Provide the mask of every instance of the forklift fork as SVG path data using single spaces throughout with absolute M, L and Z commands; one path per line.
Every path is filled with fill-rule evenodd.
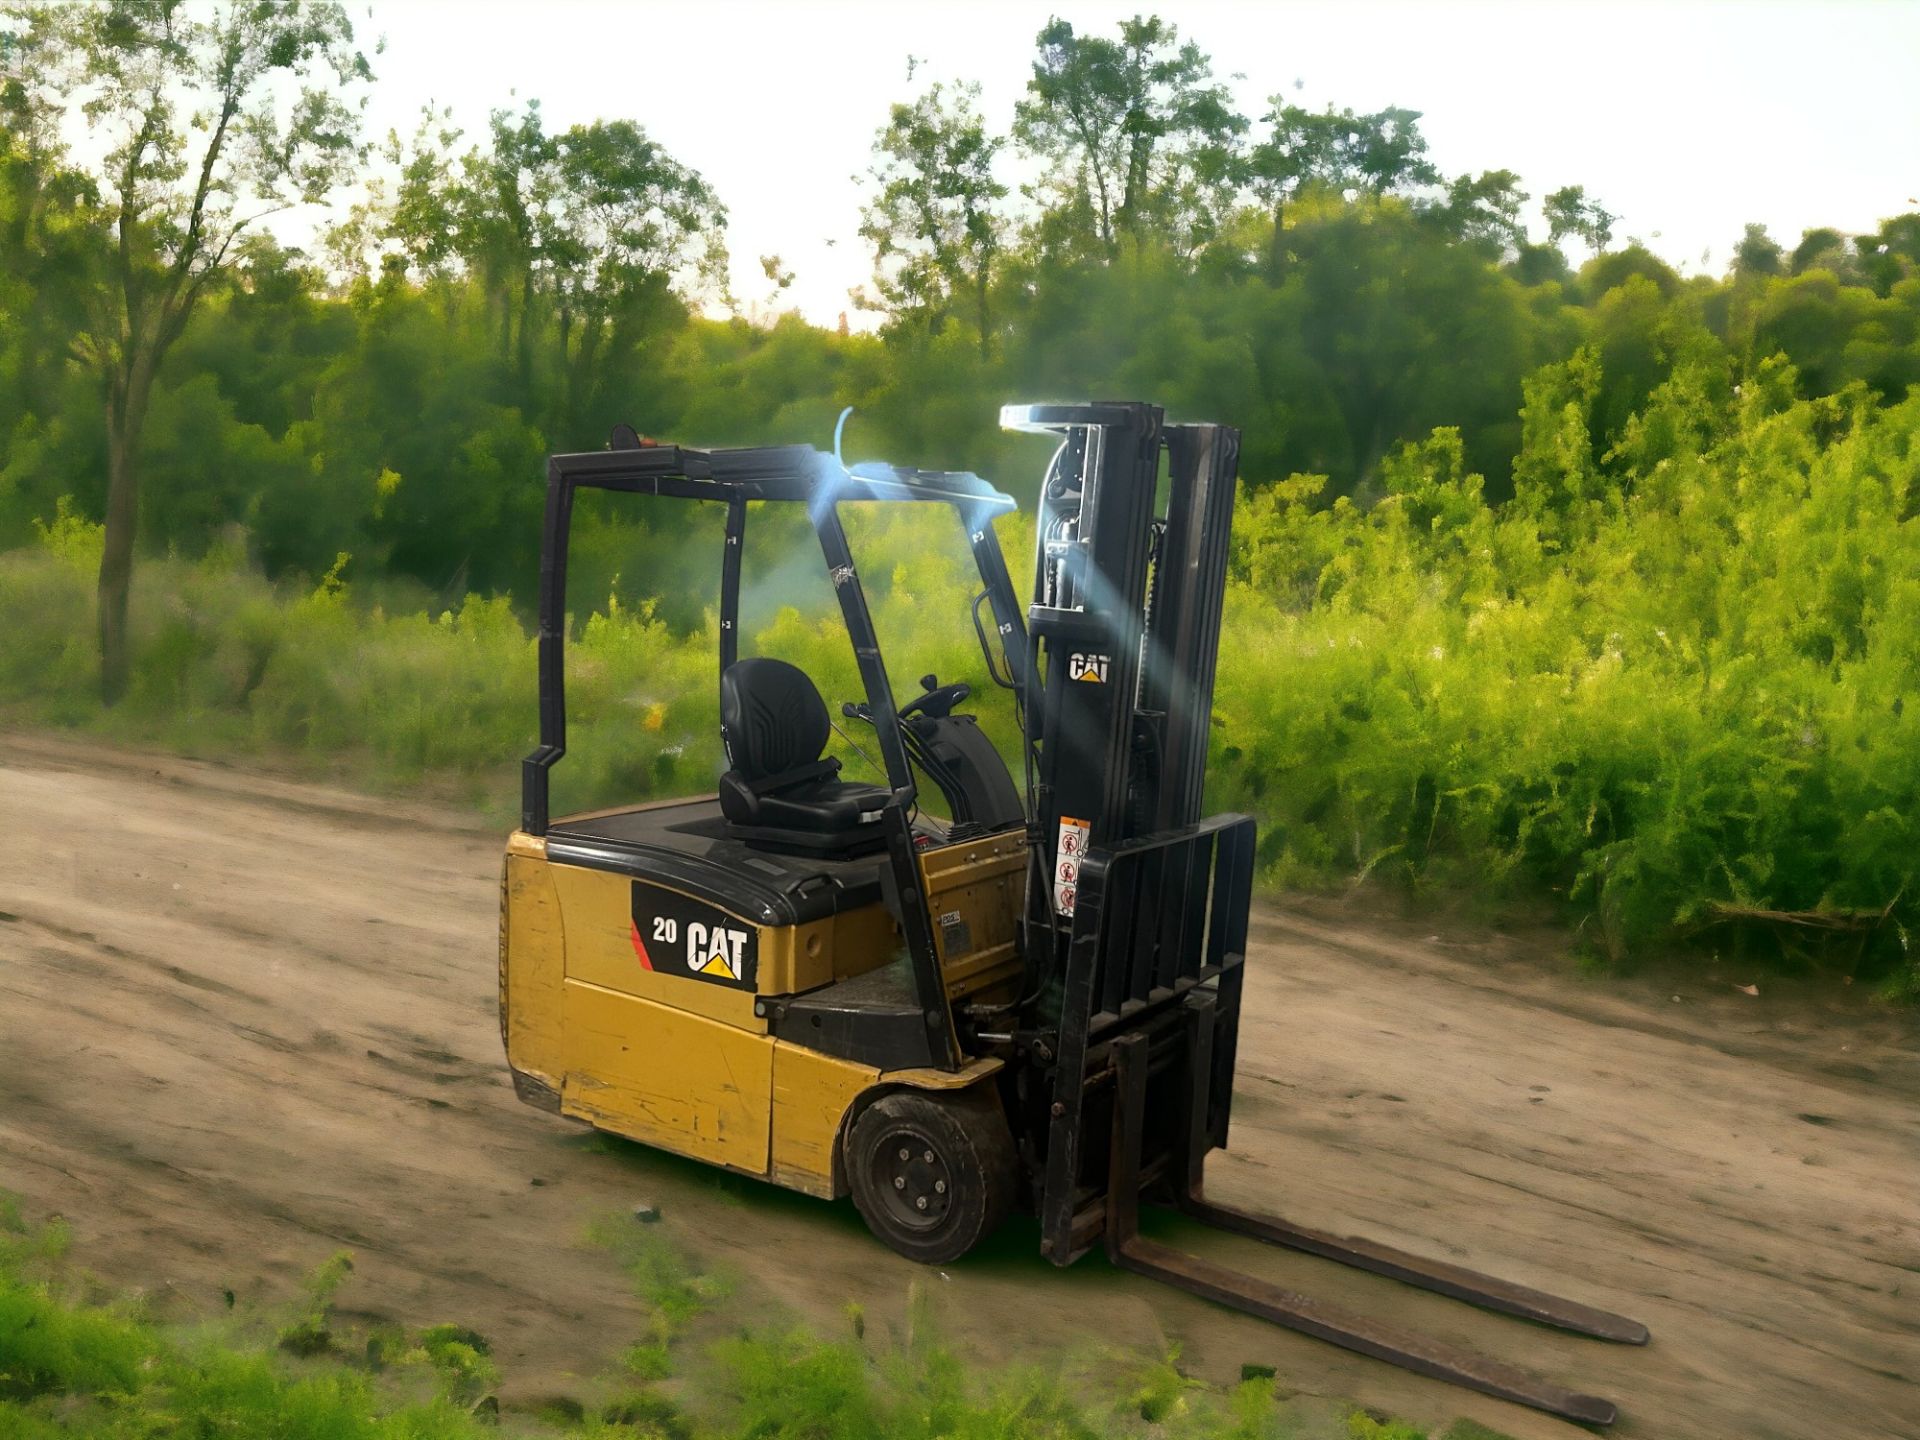
M 1106 1254 L 1116 1266 L 1408 1370 L 1584 1423 L 1607 1426 L 1618 1417 L 1613 1402 L 1575 1391 L 1480 1354 L 1393 1328 L 1140 1236 L 1138 1228 L 1148 1071 L 1148 1038 L 1136 1033 L 1112 1042 L 1114 1101 L 1105 1229 Z M 1189 1074 L 1196 1077 L 1184 1126 L 1185 1163 L 1167 1166 L 1177 1209 L 1204 1224 L 1377 1273 L 1488 1308 L 1603 1339 L 1644 1345 L 1649 1331 L 1636 1322 L 1584 1305 L 1362 1239 L 1347 1239 L 1211 1203 L 1202 1197 L 1199 1181 L 1205 1149 L 1206 1071 L 1202 1055 L 1189 1056 Z M 1189 1036 L 1212 1030 L 1204 1011 L 1189 1028 Z

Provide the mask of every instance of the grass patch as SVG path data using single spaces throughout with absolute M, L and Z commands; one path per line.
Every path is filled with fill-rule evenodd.
M 66 1235 L 62 1226 L 28 1227 L 11 1199 L 0 1195 L 0 1438 L 34 1440 L 58 1435 L 123 1440 L 470 1440 L 510 1433 L 634 1440 L 1090 1440 L 1114 1435 L 1156 1440 L 1428 1440 L 1424 1431 L 1354 1410 L 1292 1400 L 1263 1375 L 1222 1390 L 1183 1373 L 1177 1352 L 1158 1358 L 1104 1356 L 1078 1374 L 1035 1366 L 975 1373 L 942 1338 L 925 1288 L 914 1286 L 899 1342 L 870 1344 L 861 1312 L 852 1339 L 830 1340 L 790 1327 L 740 1331 L 696 1344 L 697 1319 L 719 1320 L 730 1289 L 651 1228 L 610 1220 L 594 1227 L 593 1239 L 613 1254 L 649 1311 L 647 1339 L 660 1373 L 629 1374 L 610 1399 L 591 1407 L 561 1395 L 504 1416 L 492 1391 L 500 1379 L 484 1335 L 453 1323 L 408 1331 L 392 1325 L 349 1336 L 335 1321 L 332 1302 L 354 1273 L 350 1256 L 339 1253 L 316 1268 L 294 1315 L 272 1343 L 251 1343 L 231 1325 L 182 1334 L 153 1324 L 134 1305 L 91 1302 L 65 1283 Z M 1444 1440 L 1501 1440 L 1493 1432 L 1461 1422 Z
M 683 1340 L 696 1320 L 726 1298 L 732 1287 L 725 1278 L 700 1268 L 656 1226 L 643 1226 L 628 1214 L 602 1217 L 588 1226 L 588 1241 L 610 1252 L 648 1312 L 643 1336 L 622 1353 L 621 1362 L 629 1374 L 642 1383 L 664 1380 L 674 1372 L 673 1347 Z

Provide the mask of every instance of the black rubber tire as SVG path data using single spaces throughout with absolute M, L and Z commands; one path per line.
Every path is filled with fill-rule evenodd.
M 898 1254 L 926 1264 L 947 1264 L 961 1257 L 999 1226 L 1012 1206 L 1017 1185 L 1017 1154 L 1004 1116 L 990 1084 L 959 1092 L 894 1091 L 876 1100 L 857 1119 L 844 1143 L 844 1161 L 854 1201 L 871 1231 Z

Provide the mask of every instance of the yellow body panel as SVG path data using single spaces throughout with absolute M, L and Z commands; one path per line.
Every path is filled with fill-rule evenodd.
M 769 995 L 795 994 L 865 972 L 891 960 L 902 949 L 898 929 L 883 905 L 878 903 L 799 925 L 761 928 L 758 993 Z
M 565 920 L 565 976 L 764 1035 L 767 1023 L 754 1014 L 753 993 L 643 968 L 632 944 L 631 876 L 571 865 L 555 864 L 549 866 Z M 742 926 L 759 930 L 763 946 L 768 936 L 778 933 L 741 919 Z
M 976 1060 L 955 1071 L 916 1069 L 887 1072 L 770 1037 L 750 991 L 650 969 L 640 963 L 632 941 L 632 886 L 655 881 L 547 860 L 544 840 L 516 832 L 508 842 L 502 885 L 500 984 L 502 1036 L 523 1096 L 614 1133 L 826 1198 L 845 1192 L 836 1157 L 849 1118 L 872 1095 L 897 1087 L 948 1090 L 976 1085 L 1002 1067 L 998 1059 Z M 935 913 L 959 917 L 941 933 L 941 960 L 950 998 L 1019 983 L 1013 936 L 1024 894 L 1026 852 L 1016 834 L 929 850 L 921 858 L 922 877 Z M 901 937 L 883 905 L 876 904 L 801 925 L 776 928 L 740 921 L 758 932 L 757 994 L 790 995 L 873 969 L 900 954 Z
M 756 1175 L 767 1174 L 774 1041 L 727 1024 L 570 978 L 564 983 L 562 1007 L 569 1059 L 561 1090 L 563 1112 L 657 1147 Z
M 873 1068 L 783 1042 L 775 1042 L 770 1179 L 790 1188 L 830 1199 L 846 1188 L 835 1170 L 842 1120 L 862 1093 L 879 1081 L 881 1072 Z
M 566 950 L 560 906 L 541 842 L 517 834 L 503 866 L 500 978 L 501 1035 L 511 1065 L 557 1092 L 566 1061 L 560 1002 Z
M 972 996 L 1008 981 L 1017 982 L 1021 969 L 1016 947 L 1017 928 L 1024 901 L 1028 852 L 1023 832 L 1012 832 L 925 850 L 920 857 L 921 874 L 932 916 L 949 1002 Z

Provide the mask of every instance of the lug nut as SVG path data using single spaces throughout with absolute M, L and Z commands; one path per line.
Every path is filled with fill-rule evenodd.
M 916 1197 L 916 1208 L 922 1211 L 926 1210 L 928 1202 L 925 1196 Z
M 930 1164 L 934 1163 L 935 1157 L 934 1152 L 930 1150 L 924 1151 L 924 1162 Z
M 904 1190 L 906 1182 L 904 1176 L 896 1176 L 893 1181 L 894 1187 L 898 1190 Z
M 910 1151 L 904 1147 L 899 1150 L 899 1159 L 904 1162 L 910 1160 Z
M 934 1188 L 936 1193 L 943 1194 L 946 1192 L 946 1182 L 943 1180 L 936 1180 Z

